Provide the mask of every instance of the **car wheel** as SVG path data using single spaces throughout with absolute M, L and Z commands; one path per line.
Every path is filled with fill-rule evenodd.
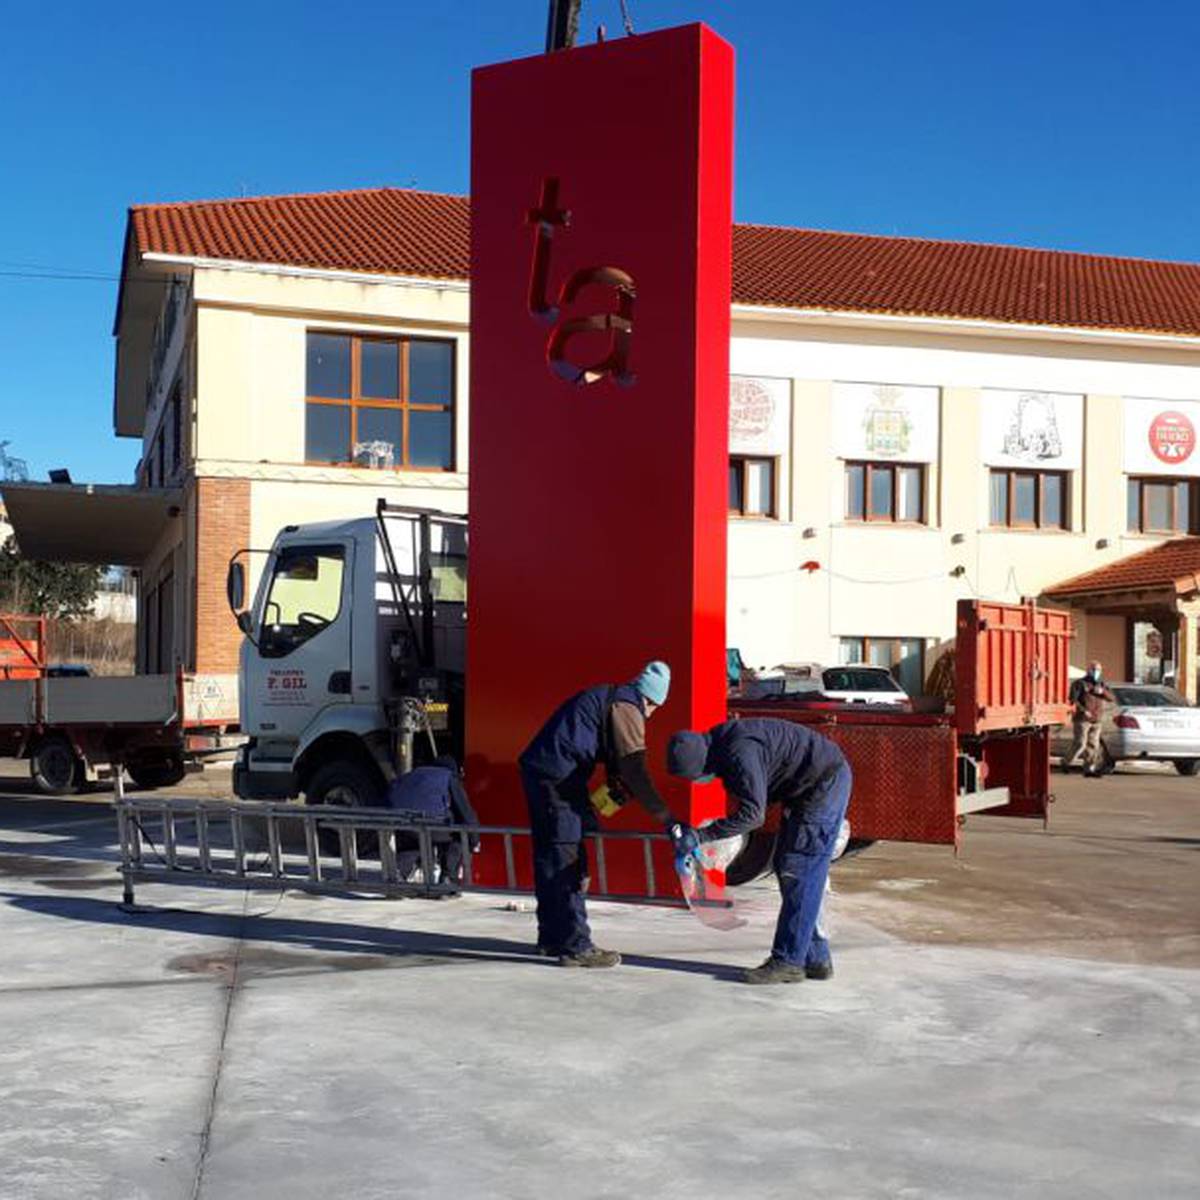
M 39 791 L 47 795 L 64 795 L 76 793 L 83 782 L 84 770 L 83 763 L 68 739 L 60 734 L 50 734 L 35 747 L 30 756 L 30 772 L 32 780 Z
M 1173 764 L 1177 772 L 1183 776 L 1194 776 L 1200 768 L 1200 760 L 1194 759 L 1175 759 Z

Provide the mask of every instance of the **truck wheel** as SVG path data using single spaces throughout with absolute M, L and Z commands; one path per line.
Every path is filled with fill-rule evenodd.
M 39 791 L 48 795 L 64 795 L 76 793 L 81 787 L 84 777 L 84 764 L 67 738 L 60 734 L 52 734 L 41 741 L 30 755 L 30 773 L 34 784 Z
M 150 790 L 162 787 L 168 787 L 178 783 L 184 778 L 186 772 L 182 757 L 178 754 L 171 754 L 163 758 L 148 759 L 130 764 L 126 768 L 138 788 Z
M 1194 759 L 1175 759 L 1173 764 L 1177 772 L 1183 776 L 1194 776 L 1200 766 L 1200 760 Z
M 327 763 L 316 769 L 309 780 L 305 792 L 306 804 L 353 807 L 376 807 L 382 805 L 383 799 L 380 781 L 367 766 L 352 759 L 341 759 Z M 322 854 L 332 857 L 340 856 L 340 840 L 333 826 L 317 824 L 318 838 Z M 378 857 L 378 838 L 374 833 L 360 832 L 357 837 L 357 850 L 360 857 Z

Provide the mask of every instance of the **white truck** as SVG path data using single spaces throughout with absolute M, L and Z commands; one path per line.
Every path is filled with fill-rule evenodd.
M 232 558 L 227 581 L 228 601 L 246 638 L 241 649 L 239 695 L 242 732 L 247 736 L 234 767 L 234 792 L 244 799 L 286 799 L 303 795 L 309 804 L 378 805 L 388 782 L 411 766 L 415 755 L 450 752 L 461 758 L 465 657 L 467 517 L 435 510 L 396 506 L 380 499 L 375 517 L 283 527 L 266 556 L 252 605 L 246 606 L 248 550 Z

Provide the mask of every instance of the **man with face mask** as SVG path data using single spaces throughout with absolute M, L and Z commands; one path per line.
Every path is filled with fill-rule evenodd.
M 1100 734 L 1105 705 L 1115 700 L 1113 694 L 1103 681 L 1101 662 L 1092 661 L 1086 674 L 1072 683 L 1069 698 L 1073 706 L 1073 722 L 1074 738 L 1072 748 L 1063 765 L 1064 772 L 1069 772 L 1076 759 L 1082 752 L 1084 777 L 1099 778 L 1101 757 Z
M 743 976 L 751 984 L 795 983 L 807 979 L 829 979 L 834 971 L 828 942 L 817 927 L 827 879 L 850 796 L 852 777 L 846 758 L 832 741 L 802 725 L 778 719 L 750 718 L 716 725 L 706 733 L 684 731 L 673 734 L 668 747 L 668 771 L 696 783 L 720 778 L 734 807 L 731 814 L 698 830 L 679 822 L 668 829 L 678 853 L 695 853 L 701 844 L 733 836 L 762 826 L 770 803 L 780 803 L 785 809 L 777 840 L 774 865 L 783 899 L 770 958 Z

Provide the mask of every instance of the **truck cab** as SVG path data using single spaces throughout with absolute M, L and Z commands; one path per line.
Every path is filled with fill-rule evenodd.
M 245 637 L 240 656 L 240 701 L 243 731 L 249 737 L 234 768 L 234 791 L 242 798 L 284 799 L 303 795 L 309 803 L 379 804 L 389 781 L 417 761 L 440 752 L 462 753 L 453 734 L 460 730 L 465 659 L 466 517 L 438 511 L 394 506 L 380 500 L 376 516 L 284 527 L 266 554 L 253 603 L 244 608 L 246 568 L 252 551 L 243 551 L 230 562 L 228 596 Z

